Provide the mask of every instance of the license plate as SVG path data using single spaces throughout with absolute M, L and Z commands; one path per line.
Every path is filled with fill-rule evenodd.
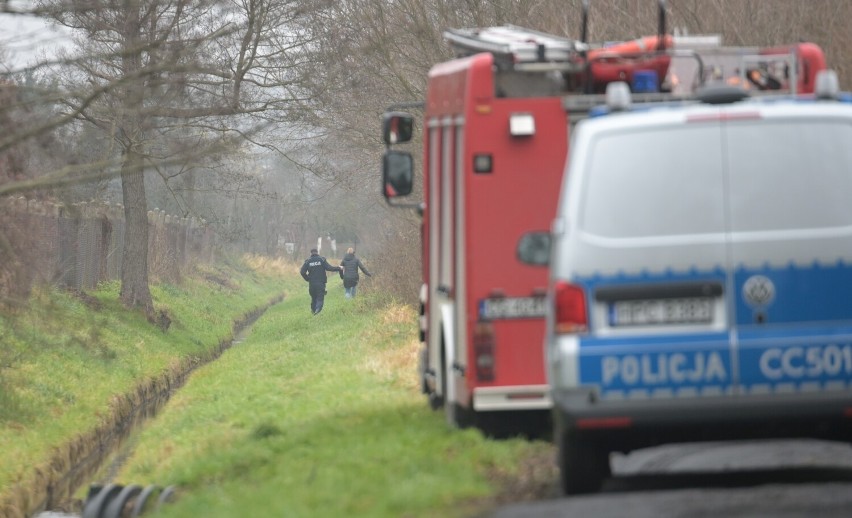
M 610 326 L 618 326 L 667 325 L 710 323 L 713 319 L 713 298 L 682 298 L 678 299 L 616 301 L 610 305 Z
M 484 299 L 480 301 L 479 310 L 480 317 L 487 320 L 519 318 L 539 318 L 544 317 L 545 311 L 545 297 L 519 297 L 517 298 L 506 298 Z

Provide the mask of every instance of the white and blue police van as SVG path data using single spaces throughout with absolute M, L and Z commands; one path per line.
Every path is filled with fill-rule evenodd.
M 540 254 L 543 240 L 549 251 L 550 280 L 546 340 L 548 379 L 554 403 L 554 439 L 559 447 L 562 489 L 568 494 L 596 491 L 610 473 L 609 454 L 672 442 L 774 437 L 812 437 L 849 441 L 852 422 L 852 106 L 849 95 L 838 92 L 836 74 L 827 70 L 818 77 L 817 95 L 754 97 L 736 88 L 709 89 L 686 103 L 632 106 L 627 85 L 611 86 L 608 114 L 583 120 L 575 128 L 557 214 L 550 232 L 525 244 Z M 519 256 L 531 263 L 530 257 L 519 245 Z

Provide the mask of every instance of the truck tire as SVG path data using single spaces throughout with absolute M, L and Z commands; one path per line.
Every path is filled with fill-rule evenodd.
M 471 409 L 465 408 L 455 402 L 445 404 L 445 413 L 448 424 L 454 428 L 463 429 L 471 427 L 476 425 L 476 413 Z
M 419 307 L 418 327 L 419 329 L 419 341 L 425 344 L 427 339 L 426 332 L 426 325 L 425 321 L 426 317 L 426 307 L 425 302 L 421 300 Z
M 430 388 L 427 378 L 430 374 L 436 378 L 439 373 L 434 367 L 429 372 L 428 365 L 428 350 L 425 350 L 423 357 L 424 366 L 423 379 L 424 392 L 426 393 L 428 402 L 431 409 L 436 411 L 442 408 L 444 405 L 446 390 L 444 376 L 442 376 L 440 387 L 437 386 L 437 379 Z M 441 361 L 441 367 L 443 370 L 443 355 Z M 441 394 L 438 394 L 437 388 L 441 388 Z
M 436 411 L 440 409 L 444 406 L 444 399 L 435 392 L 433 391 L 428 394 L 428 401 L 429 405 L 432 410 Z
M 428 359 L 428 349 L 425 347 L 421 347 L 419 355 L 419 359 L 418 372 L 420 376 L 421 382 L 421 393 L 428 395 L 430 391 L 427 381 Z
M 571 495 L 598 492 L 601 488 L 604 480 L 611 475 L 611 471 L 609 459 L 609 451 L 601 447 L 596 441 L 573 430 L 567 430 L 558 434 L 558 465 L 560 473 L 560 484 L 564 495 Z

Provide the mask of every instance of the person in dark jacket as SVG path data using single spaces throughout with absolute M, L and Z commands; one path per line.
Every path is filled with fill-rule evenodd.
M 343 270 L 342 276 L 344 284 L 346 298 L 355 298 L 356 287 L 359 281 L 359 275 L 358 270 L 363 271 L 365 275 L 371 277 L 372 275 L 364 266 L 354 253 L 354 249 L 350 247 L 341 262 L 341 266 Z
M 323 307 L 326 290 L 327 276 L 326 271 L 335 271 L 342 272 L 342 268 L 329 264 L 325 258 L 319 255 L 317 249 L 310 249 L 311 256 L 304 263 L 300 271 L 301 275 L 309 284 L 309 292 L 311 296 L 311 310 L 314 315 L 319 314 Z

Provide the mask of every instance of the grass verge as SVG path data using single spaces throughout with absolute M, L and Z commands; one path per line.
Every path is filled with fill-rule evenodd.
M 133 442 L 137 445 L 115 481 L 126 484 L 178 485 L 179 499 L 165 508 L 162 516 L 179 517 L 288 516 L 473 516 L 489 510 L 506 484 L 530 477 L 522 472 L 527 458 L 551 457 L 551 445 L 519 439 L 493 441 L 474 430 L 449 430 L 441 414 L 430 411 L 418 390 L 416 375 L 416 315 L 411 309 L 381 300 L 376 292 L 345 301 L 339 282 L 331 281 L 324 311 L 312 317 L 306 287 L 297 276 L 289 276 L 290 296 L 262 316 L 243 342 L 225 352 L 217 361 L 197 370 L 156 419 Z M 542 478 L 552 480 L 550 471 Z
M 253 266 L 241 261 L 222 267 L 206 266 L 186 278 L 180 286 L 163 284 L 151 286 L 156 309 L 167 313 L 171 322 L 166 332 L 148 323 L 140 313 L 125 311 L 118 302 L 118 283 L 104 284 L 95 293 L 75 294 L 48 289 L 35 293 L 26 307 L 0 313 L 0 496 L 0 516 L 23 516 L 42 505 L 45 486 L 74 464 L 81 451 L 96 451 L 111 420 L 139 401 L 129 401 L 126 396 L 168 370 L 202 361 L 231 336 L 233 323 L 285 291 L 278 268 L 253 258 Z

